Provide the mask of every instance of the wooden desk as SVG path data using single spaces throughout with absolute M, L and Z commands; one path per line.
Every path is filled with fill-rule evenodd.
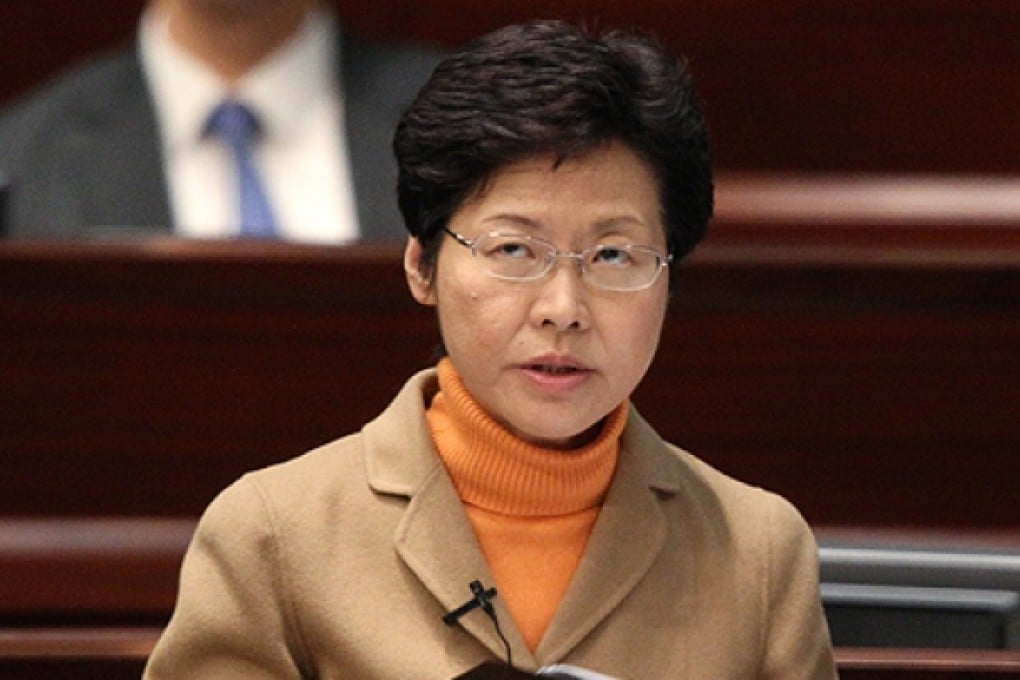
M 158 636 L 158 630 L 138 628 L 97 630 L 82 629 L 0 633 L 0 675 L 9 680 L 64 680 L 116 680 L 139 677 L 147 657 Z M 975 680 L 997 680 L 1016 676 L 1020 671 L 1020 652 L 957 650 L 889 650 L 862 648 L 844 648 L 835 650 L 841 680 L 929 679 L 934 680 L 970 679 Z
M 962 678 L 997 680 L 1016 676 L 1020 671 L 1020 651 L 956 650 L 904 649 L 840 648 L 835 651 L 841 680 L 880 680 L 901 678 L 905 680 L 912 679 L 948 680 Z
M 0 630 L 0 677 L 10 680 L 139 680 L 146 660 L 161 631 L 157 628 L 61 628 L 57 629 L 15 630 Z
M 16 460 L 0 482 L 0 514 L 65 515 L 197 515 L 216 492 L 244 470 L 274 462 L 358 428 L 381 409 L 410 374 L 427 365 L 436 339 L 431 313 L 415 304 L 405 289 L 398 250 L 340 249 L 162 242 L 124 245 L 0 245 L 0 448 Z
M 194 529 L 194 518 L 156 518 L 134 517 L 104 518 L 63 517 L 43 519 L 27 518 L 0 518 L 0 633 L 11 628 L 86 627 L 119 628 L 123 626 L 161 628 L 167 621 L 174 605 L 181 561 Z

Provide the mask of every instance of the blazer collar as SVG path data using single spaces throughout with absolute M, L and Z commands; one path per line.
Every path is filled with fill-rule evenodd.
M 675 493 L 680 485 L 677 468 L 669 462 L 672 457 L 664 443 L 633 408 L 623 434 L 617 470 L 584 555 L 571 584 L 534 656 L 530 653 L 498 595 L 494 604 L 502 629 L 512 647 L 515 665 L 527 669 L 561 660 L 618 606 L 648 571 L 665 542 L 668 527 L 657 502 L 657 493 Z M 447 611 L 455 608 L 471 598 L 468 583 L 477 579 L 488 587 L 495 583 L 460 501 L 432 443 L 423 411 L 439 387 L 433 369 L 414 375 L 385 412 L 365 427 L 367 468 L 370 486 L 378 493 L 409 497 L 408 507 L 393 537 L 398 554 Z M 506 652 L 490 620 L 478 610 L 463 616 L 459 624 L 500 659 Z

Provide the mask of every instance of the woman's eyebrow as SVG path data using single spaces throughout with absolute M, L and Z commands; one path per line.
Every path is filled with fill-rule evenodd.
M 648 223 L 639 216 L 625 214 L 598 219 L 592 225 L 596 231 L 605 231 L 620 227 L 627 226 L 645 227 Z M 536 230 L 543 226 L 543 222 L 538 219 L 517 213 L 501 212 L 485 217 L 481 223 L 498 222 L 508 222 L 521 227 Z
M 482 220 L 483 224 L 492 222 L 505 223 L 509 223 L 515 226 L 535 231 L 540 229 L 543 226 L 540 220 L 517 213 L 497 213 L 487 217 Z
M 624 214 L 608 217 L 598 220 L 594 223 L 594 227 L 599 230 L 610 230 L 615 228 L 631 226 L 636 227 L 645 227 L 649 224 L 638 215 Z

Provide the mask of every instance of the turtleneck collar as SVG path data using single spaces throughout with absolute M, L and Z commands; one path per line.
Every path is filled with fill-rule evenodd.
M 495 513 L 517 516 L 551 516 L 575 513 L 600 505 L 614 474 L 619 448 L 619 439 L 627 419 L 628 403 L 624 402 L 605 417 L 600 434 L 588 445 L 572 450 L 545 449 L 525 442 L 507 430 L 486 413 L 468 392 L 450 359 L 445 357 L 438 364 L 439 391 L 427 412 L 428 423 L 439 453 L 463 502 Z

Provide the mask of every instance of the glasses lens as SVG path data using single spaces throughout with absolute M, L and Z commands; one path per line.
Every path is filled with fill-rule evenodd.
M 547 271 L 554 249 L 551 245 L 525 235 L 486 233 L 476 239 L 474 249 L 476 256 L 480 258 L 491 275 L 499 278 L 519 280 L 526 280 L 540 277 Z
M 476 237 L 471 249 L 490 275 L 501 279 L 521 281 L 534 280 L 542 277 L 549 271 L 556 257 L 581 258 L 583 276 L 591 285 L 608 290 L 625 291 L 639 290 L 652 286 L 661 271 L 664 259 L 655 249 L 637 245 L 599 245 L 578 253 L 559 253 L 553 244 L 527 235 L 490 232 Z
M 638 290 L 650 286 L 656 279 L 661 269 L 662 258 L 655 250 L 641 246 L 630 245 L 614 246 L 606 245 L 592 248 L 584 251 L 585 272 L 591 284 L 610 290 Z

